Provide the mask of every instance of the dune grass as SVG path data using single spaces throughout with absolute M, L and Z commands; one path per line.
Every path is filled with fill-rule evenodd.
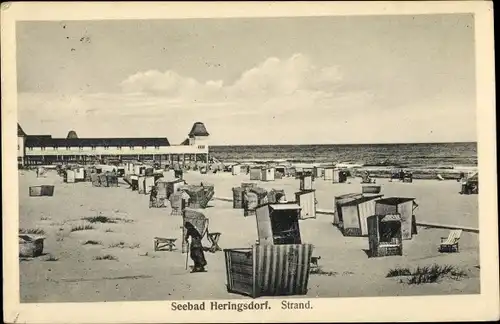
M 114 219 L 109 217 L 98 215 L 100 216 L 88 217 L 84 217 L 81 219 L 87 221 L 90 223 L 114 223 L 118 222 Z
M 83 241 L 82 245 L 102 245 L 102 242 L 101 241 L 89 240 L 88 240 L 84 242 Z
M 71 232 L 81 231 L 88 230 L 92 230 L 96 228 L 92 225 L 88 224 L 83 224 L 85 225 L 81 225 L 73 226 L 70 231 Z
M 443 265 L 433 264 L 432 266 L 428 266 L 418 267 L 413 271 L 407 268 L 398 268 L 392 269 L 387 273 L 386 277 L 406 277 L 406 283 L 413 285 L 417 285 L 427 283 L 435 283 L 439 281 L 444 278 L 449 278 L 455 280 L 459 280 L 463 278 L 467 277 L 467 273 L 455 266 L 449 265 Z M 402 279 L 400 282 L 404 282 Z
M 127 219 L 118 217 L 116 218 L 114 218 L 114 220 L 125 223 L 132 223 L 135 221 L 131 219 Z
M 130 245 L 125 242 L 121 241 L 119 242 L 110 244 L 108 247 L 109 248 L 118 248 L 125 249 L 123 248 L 135 249 L 140 247 L 140 245 L 141 244 L 137 243 Z
M 31 228 L 27 229 L 21 228 L 19 230 L 19 234 L 33 234 L 44 235 L 45 233 L 46 232 L 42 229 L 38 228 Z
M 330 271 L 324 271 L 322 267 L 317 267 L 319 268 L 311 269 L 309 274 L 314 275 L 331 276 L 337 276 L 338 274 L 338 272 Z
M 390 269 L 386 276 L 387 278 L 392 277 L 407 276 L 411 275 L 411 271 L 407 268 L 402 268 L 398 267 L 394 269 Z
M 104 223 L 111 224 L 115 224 L 119 222 L 126 223 L 133 223 L 134 221 L 130 219 L 126 219 L 117 217 L 110 217 L 99 215 L 100 216 L 84 217 L 80 219 L 86 221 L 93 224 L 98 223 L 106 224 Z
M 99 260 L 97 261 L 106 260 L 118 261 L 118 258 L 112 255 L 108 254 L 101 256 L 97 256 L 92 259 L 94 260 Z

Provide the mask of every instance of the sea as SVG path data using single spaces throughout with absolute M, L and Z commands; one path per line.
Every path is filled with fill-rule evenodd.
M 266 145 L 210 146 L 210 155 L 223 162 L 237 162 L 241 163 L 262 162 L 318 163 L 345 163 L 368 167 L 377 167 L 390 168 L 394 167 L 407 168 L 457 169 L 462 168 L 477 168 L 477 142 L 456 142 L 454 143 L 428 143 L 376 144 L 322 145 Z

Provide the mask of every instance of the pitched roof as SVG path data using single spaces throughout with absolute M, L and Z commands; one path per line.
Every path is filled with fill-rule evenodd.
M 382 217 L 381 222 L 401 221 L 401 217 L 400 214 L 389 214 Z
M 189 139 L 190 138 L 186 138 L 180 145 L 189 145 L 190 144 Z
M 27 135 L 19 124 L 18 122 L 17 127 L 17 135 L 20 136 L 27 136 Z
M 344 202 L 340 202 L 339 205 L 342 207 L 352 206 L 356 206 L 363 203 L 374 200 L 378 199 L 384 195 L 375 195 L 373 196 L 365 196 L 358 198 L 354 198 L 353 200 L 349 200 Z
M 62 147 L 81 147 L 104 146 L 171 146 L 167 138 L 53 138 L 49 135 L 45 135 L 43 136 L 28 136 L 26 140 L 26 147 L 49 147 L 53 146 Z
M 206 129 L 205 125 L 201 122 L 195 122 L 189 134 L 190 138 L 192 136 L 209 136 L 209 134 Z
M 388 198 L 383 198 L 377 201 L 377 203 L 383 204 L 386 205 L 398 205 L 409 201 L 413 201 L 417 198 L 403 197 L 390 197 Z

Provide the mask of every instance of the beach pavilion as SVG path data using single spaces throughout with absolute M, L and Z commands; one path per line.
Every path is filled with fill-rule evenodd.
M 187 139 L 178 145 L 171 145 L 166 137 L 142 138 L 79 138 L 74 130 L 69 131 L 67 138 L 54 138 L 50 135 L 28 135 L 18 123 L 18 166 L 33 165 L 45 165 L 59 163 L 76 163 L 85 164 L 104 159 L 122 162 L 131 160 L 144 162 L 149 161 L 164 164 L 196 162 L 209 163 L 209 141 L 210 135 L 202 122 L 195 122 L 192 127 Z

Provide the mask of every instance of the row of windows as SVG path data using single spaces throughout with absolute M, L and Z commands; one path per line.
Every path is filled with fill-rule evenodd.
M 120 146 L 116 147 L 113 148 L 116 149 L 120 150 L 123 148 Z M 130 150 L 134 150 L 135 148 L 134 146 L 130 146 L 129 148 Z M 157 150 L 161 149 L 160 148 L 160 146 L 155 146 L 154 148 Z M 46 147 L 40 147 L 41 151 L 46 150 Z M 58 150 L 60 148 L 56 146 L 53 147 L 54 150 Z M 109 146 L 104 146 L 104 149 L 107 150 L 109 149 Z M 68 146 L 67 145 L 66 150 L 70 150 L 72 148 Z M 83 150 L 85 148 L 81 146 L 80 145 L 79 150 Z M 91 147 L 92 150 L 96 150 L 96 147 L 94 146 Z M 142 149 L 147 149 L 147 146 L 143 146 Z M 28 147 L 29 150 L 33 150 L 33 147 Z M 18 148 L 19 150 L 19 145 Z

